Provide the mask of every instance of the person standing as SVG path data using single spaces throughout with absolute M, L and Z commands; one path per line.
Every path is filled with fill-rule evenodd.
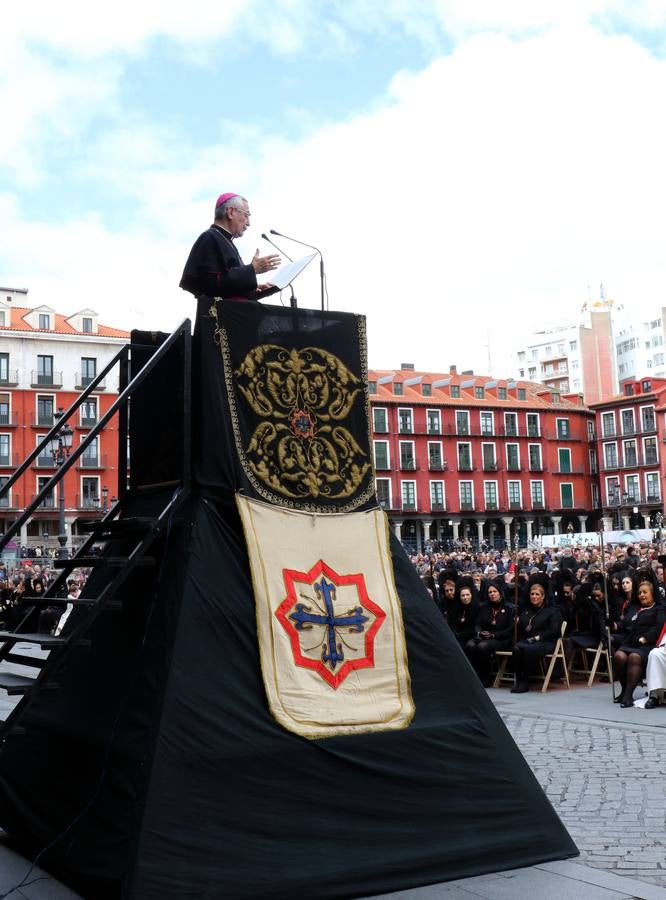
M 251 215 L 247 199 L 233 192 L 220 194 L 216 202 L 214 223 L 197 239 L 190 252 L 180 283 L 180 287 L 196 296 L 219 297 L 229 300 L 256 300 L 258 295 L 267 295 L 275 290 L 272 285 L 258 285 L 256 276 L 276 269 L 281 261 L 278 254 L 260 256 L 258 248 L 250 264 L 244 264 L 234 243 L 248 228 Z

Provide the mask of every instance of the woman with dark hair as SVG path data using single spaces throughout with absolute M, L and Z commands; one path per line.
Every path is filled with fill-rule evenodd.
M 502 579 L 496 579 L 484 585 L 483 601 L 479 607 L 476 622 L 474 635 L 465 645 L 465 651 L 474 669 L 485 687 L 490 687 L 492 683 L 491 671 L 491 661 L 496 651 L 508 649 L 511 645 L 514 612 L 506 597 L 506 586 Z
M 448 623 L 462 647 L 471 639 L 475 632 L 476 620 L 479 604 L 479 599 L 471 577 L 463 576 L 457 582 L 453 603 L 447 615 Z
M 618 628 L 620 644 L 613 657 L 613 669 L 621 687 L 621 694 L 615 699 L 624 709 L 633 706 L 633 694 L 644 673 L 649 653 L 654 647 L 665 621 L 666 609 L 656 602 L 656 592 L 652 580 L 642 580 L 638 587 L 638 603 L 630 606 L 620 621 Z
M 637 603 L 637 596 L 635 580 L 634 576 L 628 571 L 624 571 L 619 574 L 620 584 L 620 598 L 619 615 L 621 619 L 630 607 Z
M 561 632 L 562 617 L 560 611 L 554 606 L 547 604 L 548 581 L 542 576 L 534 575 L 530 580 L 528 607 L 521 613 L 518 623 L 518 640 L 513 649 L 513 664 L 515 676 L 515 684 L 511 691 L 513 693 L 523 693 L 529 691 L 529 676 L 536 674 L 539 659 L 554 650 L 555 643 Z

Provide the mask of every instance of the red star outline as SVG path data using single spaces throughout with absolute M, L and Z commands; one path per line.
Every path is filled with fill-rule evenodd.
M 283 569 L 283 573 L 287 595 L 274 612 L 289 637 L 295 664 L 316 671 L 333 689 L 337 689 L 347 676 L 354 670 L 374 667 L 374 639 L 386 616 L 385 612 L 369 598 L 363 574 L 340 575 L 320 559 L 307 573 L 289 569 Z M 368 610 L 375 616 L 375 620 L 364 634 L 365 656 L 359 659 L 344 661 L 338 673 L 332 673 L 321 660 L 312 659 L 302 654 L 298 631 L 288 617 L 290 612 L 299 601 L 295 583 L 311 586 L 320 575 L 326 576 L 335 586 L 356 585 L 361 606 Z

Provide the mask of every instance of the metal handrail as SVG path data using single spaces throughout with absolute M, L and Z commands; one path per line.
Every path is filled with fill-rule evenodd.
M 33 500 L 0 538 L 0 553 L 40 505 L 46 495 L 50 493 L 117 412 L 126 408 L 127 401 L 136 388 L 141 384 L 181 337 L 186 332 L 191 333 L 191 322 L 186 318 L 157 349 L 141 369 L 120 392 L 116 399 L 94 427 L 37 494 Z M 110 369 L 119 362 L 126 363 L 132 343 L 124 346 L 86 389 L 71 405 L 6 483 L 0 487 L 0 500 L 10 490 L 12 486 L 45 446 L 56 436 L 79 407 L 95 389 L 98 380 L 104 378 Z M 119 450 L 126 460 L 126 447 L 121 437 Z M 119 492 L 124 492 L 125 485 L 119 484 Z M 188 471 L 189 459 L 186 454 L 186 472 Z M 189 355 L 186 364 L 186 372 L 189 368 Z M 126 468 L 126 463 L 124 467 L 119 466 L 119 473 Z

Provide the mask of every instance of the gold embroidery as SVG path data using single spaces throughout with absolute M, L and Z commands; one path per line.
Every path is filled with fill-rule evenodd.
M 266 485 L 283 496 L 295 499 L 346 499 L 356 492 L 371 467 L 367 455 L 344 424 L 356 400 L 363 392 L 362 382 L 334 354 L 319 348 L 289 349 L 269 344 L 252 348 L 234 373 L 237 388 L 255 414 L 263 420 L 255 429 L 244 452 L 253 473 Z

